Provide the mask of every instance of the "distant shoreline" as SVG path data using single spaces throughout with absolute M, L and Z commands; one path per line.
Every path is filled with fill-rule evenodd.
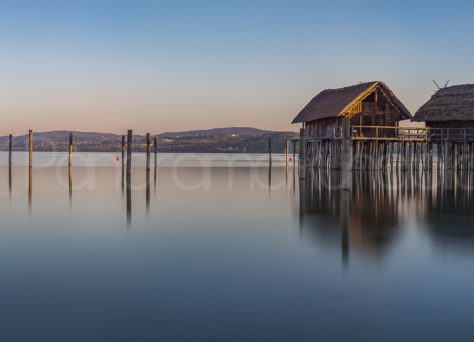
M 296 132 L 284 132 L 263 130 L 246 127 L 229 127 L 227 128 L 216 128 L 205 130 L 178 132 L 166 132 L 153 136 L 153 142 L 156 138 L 158 153 L 246 153 L 251 154 L 268 153 L 269 147 L 269 140 L 271 140 L 272 153 L 285 153 L 286 140 L 297 137 Z M 33 133 L 33 148 L 35 152 L 44 152 L 67 151 L 69 142 L 69 134 L 72 133 L 74 137 L 74 152 L 94 152 L 115 153 L 121 151 L 122 136 L 117 134 L 94 132 L 52 131 L 51 132 Z M 29 135 L 13 136 L 12 152 L 28 151 Z M 133 135 L 133 152 L 146 152 L 146 137 L 142 135 Z M 1 136 L 0 141 L 0 151 L 9 151 L 9 136 Z

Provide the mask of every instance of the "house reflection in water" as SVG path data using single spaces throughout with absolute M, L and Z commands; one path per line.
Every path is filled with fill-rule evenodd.
M 474 227 L 473 223 L 474 213 L 474 174 L 471 172 L 447 172 L 434 191 L 430 192 L 426 205 L 425 218 L 429 235 L 432 239 L 435 246 L 442 252 L 447 250 L 462 253 L 474 253 Z
M 299 202 L 300 220 L 300 232 L 303 237 L 312 240 L 321 245 L 340 248 L 343 260 L 346 264 L 352 252 L 369 256 L 375 259 L 381 259 L 399 237 L 402 229 L 408 225 L 404 223 L 411 219 L 419 226 L 428 228 L 423 233 L 446 246 L 446 241 L 451 242 L 460 237 L 463 244 L 474 245 L 474 232 L 471 222 L 474 212 L 474 194 L 472 186 L 474 182 L 472 173 L 416 172 L 353 172 L 353 190 L 349 192 L 341 190 L 339 185 L 340 175 L 337 171 L 315 170 L 305 179 L 300 181 L 300 198 Z
M 386 187 L 382 176 L 373 178 L 376 174 L 367 173 L 355 174 L 354 189 L 350 192 L 340 190 L 339 183 L 339 172 L 316 171 L 310 176 L 300 182 L 300 211 L 301 233 L 304 235 L 339 243 L 341 247 L 343 258 L 346 262 L 352 248 L 379 257 L 386 249 L 397 233 L 398 214 L 397 201 L 390 189 Z

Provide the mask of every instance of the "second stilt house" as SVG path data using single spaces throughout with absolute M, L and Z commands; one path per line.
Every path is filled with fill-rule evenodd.
M 474 129 L 474 84 L 467 84 L 463 85 L 459 85 L 443 88 L 434 94 L 429 101 L 422 106 L 416 113 L 414 117 L 414 121 L 425 122 L 428 128 L 437 129 Z
M 324 139 L 330 140 L 336 138 L 343 126 L 343 119 L 349 119 L 352 129 L 352 136 L 375 135 L 375 130 L 370 127 L 375 126 L 397 126 L 399 121 L 412 118 L 410 112 L 394 94 L 386 84 L 380 81 L 374 81 L 336 89 L 328 89 L 323 91 L 311 100 L 294 119 L 292 123 L 302 123 L 307 138 Z M 385 135 L 394 134 L 395 130 L 383 130 Z

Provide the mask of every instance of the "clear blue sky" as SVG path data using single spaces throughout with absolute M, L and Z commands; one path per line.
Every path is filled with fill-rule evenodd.
M 337 87 L 372 80 L 384 80 L 413 113 L 434 91 L 433 78 L 441 82 L 449 79 L 453 84 L 474 83 L 474 1 L 248 1 L 122 0 L 108 1 L 0 0 L 0 109 L 3 120 L 0 133 L 19 133 L 31 128 L 40 131 L 56 129 L 101 130 L 120 132 L 130 127 L 139 132 L 218 127 L 235 125 L 287 130 L 293 117 L 316 93 L 326 88 Z

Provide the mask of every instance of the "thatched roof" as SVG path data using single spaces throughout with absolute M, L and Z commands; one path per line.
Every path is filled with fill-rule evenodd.
M 453 86 L 441 89 L 426 103 L 417 111 L 414 117 L 414 121 L 424 121 L 428 122 L 433 121 L 474 121 L 474 84 L 467 84 L 465 85 L 461 85 Z
M 374 81 L 336 89 L 328 89 L 323 91 L 311 100 L 295 118 L 292 123 L 301 123 L 333 117 L 342 116 L 355 104 L 363 99 L 378 87 L 390 98 L 404 119 L 409 119 L 412 117 L 407 108 L 398 100 L 390 89 L 382 82 L 378 81 Z

